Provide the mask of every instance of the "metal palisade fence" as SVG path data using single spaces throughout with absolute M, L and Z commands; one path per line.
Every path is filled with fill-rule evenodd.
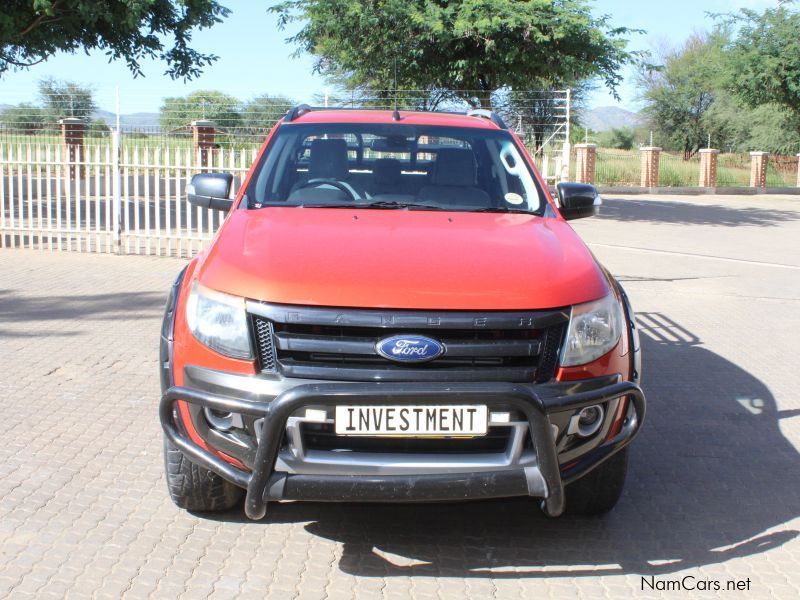
M 189 257 L 201 249 L 210 241 L 225 215 L 188 204 L 185 188 L 193 175 L 207 170 L 233 173 L 238 188 L 269 131 L 295 101 L 289 95 L 259 96 L 247 102 L 200 92 L 189 99 L 164 99 L 160 112 L 105 112 L 93 106 L 81 108 L 70 102 L 27 104 L 0 111 L 0 247 Z M 523 140 L 550 184 L 567 177 L 569 166 L 569 91 L 529 91 L 500 94 L 493 101 L 495 108 Z M 368 94 L 320 94 L 306 100 L 318 105 L 391 109 L 397 104 L 401 109 L 467 110 L 464 92 L 399 91 Z
M 109 144 L 85 145 L 72 155 L 62 144 L 0 144 L 0 246 L 53 250 L 130 253 L 169 256 L 190 256 L 202 248 L 211 238 L 221 222 L 222 213 L 189 205 L 185 196 L 185 187 L 195 173 L 203 171 L 221 171 L 233 173 L 239 182 L 256 156 L 256 148 L 203 153 L 190 147 L 119 147 L 118 143 Z

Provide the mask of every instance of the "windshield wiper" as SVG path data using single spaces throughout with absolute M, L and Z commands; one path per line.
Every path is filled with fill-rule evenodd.
M 314 203 L 301 203 L 294 205 L 286 205 L 287 207 L 306 208 L 357 208 L 357 205 L 352 203 L 348 204 Z
M 525 209 L 521 209 L 505 207 L 485 207 L 470 211 L 470 212 L 489 213 L 504 213 L 527 214 L 532 214 L 531 212 Z
M 388 201 L 375 201 L 367 203 L 329 204 L 317 203 L 313 204 L 305 203 L 298 204 L 293 206 L 307 208 L 340 208 L 363 209 L 392 209 L 397 210 L 401 209 L 416 210 L 434 210 L 438 211 L 449 210 L 457 210 L 461 212 L 500 213 L 533 214 L 525 209 L 502 207 L 485 207 L 472 210 L 454 209 L 450 209 L 445 207 L 421 203 Z
M 368 209 L 372 208 L 379 209 L 398 209 L 421 210 L 448 210 L 442 207 L 431 205 L 415 203 L 407 203 L 392 201 L 378 201 L 369 203 L 310 203 L 288 204 L 283 205 L 277 204 L 264 204 L 263 207 L 277 207 L 310 208 L 334 208 L 357 209 Z
M 431 205 L 412 203 L 406 203 L 391 201 L 375 201 L 377 202 L 365 203 L 337 204 L 329 204 L 317 203 L 315 204 L 303 203 L 293 206 L 304 208 L 338 208 L 361 209 L 398 209 L 421 210 L 444 210 L 440 207 Z
M 422 210 L 446 210 L 439 206 L 416 203 L 408 203 L 393 201 L 376 201 L 370 203 L 357 205 L 360 208 L 397 209 Z

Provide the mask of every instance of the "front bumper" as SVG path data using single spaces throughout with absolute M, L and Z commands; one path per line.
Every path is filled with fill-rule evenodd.
M 637 384 L 625 381 L 594 389 L 569 393 L 565 388 L 505 383 L 338 383 L 304 384 L 293 387 L 272 398 L 242 399 L 184 387 L 170 386 L 160 400 L 160 418 L 165 434 L 189 459 L 247 490 L 245 512 L 249 518 L 260 519 L 265 515 L 267 502 L 272 500 L 355 501 L 443 501 L 496 498 L 527 495 L 543 498 L 542 508 L 549 516 L 558 516 L 564 511 L 564 485 L 582 476 L 631 442 L 641 427 L 645 414 L 644 395 Z M 418 475 L 360 475 L 296 474 L 276 471 L 275 467 L 288 418 L 298 409 L 308 406 L 334 406 L 344 401 L 351 405 L 398 404 L 501 404 L 519 410 L 527 419 L 536 457 L 535 464 L 513 469 L 467 473 L 441 473 Z M 174 403 L 179 400 L 221 412 L 234 412 L 264 419 L 251 472 L 239 469 L 196 444 L 180 431 L 175 419 Z M 564 468 L 560 468 L 548 414 L 608 402 L 622 397 L 629 398 L 632 409 L 618 433 Z

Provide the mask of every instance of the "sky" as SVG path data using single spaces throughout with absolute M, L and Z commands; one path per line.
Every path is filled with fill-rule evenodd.
M 276 16 L 266 11 L 273 2 L 269 0 L 220 0 L 233 12 L 226 20 L 210 29 L 196 32 L 193 44 L 199 51 L 216 53 L 220 58 L 198 78 L 189 82 L 175 81 L 164 75 L 164 65 L 157 61 L 144 61 L 142 65 L 145 76 L 134 79 L 122 61 L 110 63 L 102 52 L 69 54 L 61 53 L 27 71 L 9 72 L 0 79 L 0 105 L 36 100 L 37 81 L 45 76 L 71 80 L 90 85 L 100 108 L 114 111 L 118 88 L 121 113 L 157 112 L 163 97 L 185 95 L 193 91 L 215 89 L 245 100 L 264 93 L 283 94 L 300 101 L 313 101 L 313 95 L 323 93 L 326 81 L 312 72 L 313 62 L 309 56 L 292 58 L 294 47 L 284 41 L 292 31 L 278 31 Z M 590 3 L 594 15 L 609 15 L 611 25 L 646 30 L 645 34 L 631 35 L 629 49 L 646 51 L 665 45 L 678 45 L 693 32 L 708 30 L 713 26 L 713 19 L 706 14 L 726 12 L 742 7 L 761 9 L 776 3 L 773 0 L 596 0 Z M 588 99 L 588 107 L 617 106 L 634 111 L 640 109 L 632 69 L 625 69 L 618 101 L 601 85 Z

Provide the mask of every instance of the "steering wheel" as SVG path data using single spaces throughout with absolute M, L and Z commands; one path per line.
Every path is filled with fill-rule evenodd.
M 348 195 L 352 201 L 358 202 L 362 199 L 361 195 L 348 183 L 340 180 L 329 178 L 314 178 L 303 183 L 296 188 L 297 190 L 309 187 L 319 187 L 323 185 L 328 185 L 341 191 Z

